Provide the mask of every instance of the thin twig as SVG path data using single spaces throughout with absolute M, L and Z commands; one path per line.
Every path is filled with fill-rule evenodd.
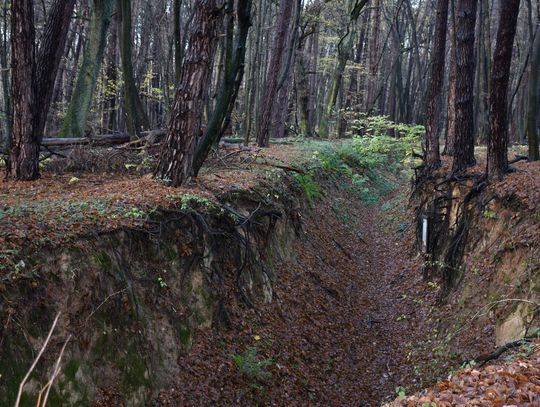
M 35 359 L 27 373 L 20 384 L 15 405 L 15 407 L 19 407 L 20 400 L 22 395 L 23 389 L 27 381 L 34 369 L 44 352 L 52 336 L 54 330 L 58 322 L 61 313 L 59 312 L 55 318 L 47 337 L 39 353 Z
M 69 335 L 62 348 L 58 357 L 51 377 L 44 387 L 40 391 L 38 396 L 37 407 L 44 407 L 46 406 L 50 390 L 54 381 L 58 375 L 60 371 L 60 364 L 67 345 L 71 339 L 73 335 Z M 42 404 L 41 401 L 42 393 L 46 390 L 45 396 Z

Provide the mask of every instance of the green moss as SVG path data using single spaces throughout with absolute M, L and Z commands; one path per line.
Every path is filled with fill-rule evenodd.
M 0 405 L 13 406 L 15 402 L 18 391 L 19 385 L 34 357 L 33 352 L 22 334 L 12 332 L 5 336 L 2 352 L 0 355 L 1 364 L 0 362 Z M 30 395 L 23 393 L 20 405 L 21 407 L 30 406 L 35 406 L 35 399 Z M 35 371 L 31 378 L 36 378 L 39 371 Z
M 100 251 L 95 253 L 93 257 L 95 262 L 100 268 L 105 269 L 110 269 L 112 266 L 112 260 L 109 255 L 106 251 Z
M 132 343 L 128 347 L 123 358 L 122 356 L 119 361 L 119 366 L 123 374 L 122 381 L 123 388 L 129 393 L 135 392 L 141 387 L 149 386 L 150 383 L 146 375 L 147 370 L 145 360 L 138 350 L 136 345 Z
M 181 323 L 178 328 L 178 332 L 180 341 L 186 348 L 190 348 L 192 343 L 192 337 L 191 332 L 188 326 L 184 324 Z
M 149 386 L 150 382 L 146 376 L 147 369 L 144 357 L 139 351 L 134 337 L 128 337 L 117 332 L 113 335 L 110 328 L 106 327 L 103 334 L 97 340 L 92 350 L 92 358 L 98 363 L 102 363 L 103 360 L 109 361 L 116 366 L 121 374 L 122 391 L 128 395 L 136 393 L 140 388 Z M 95 370 L 99 373 L 99 368 Z
M 89 405 L 89 398 L 88 389 L 85 385 L 85 383 L 80 381 L 77 374 L 81 368 L 81 362 L 77 359 L 71 359 L 62 370 L 63 375 L 62 379 L 58 381 L 58 386 L 53 388 L 48 404 L 51 406 L 64 406 L 66 405 L 83 407 Z
M 177 248 L 173 245 L 166 245 L 164 249 L 165 249 L 165 255 L 168 261 L 172 262 L 178 259 L 178 252 Z
M 74 380 L 75 380 L 76 375 L 80 367 L 80 361 L 76 359 L 72 359 L 71 361 L 67 363 L 63 370 L 64 375 L 69 379 L 73 381 Z

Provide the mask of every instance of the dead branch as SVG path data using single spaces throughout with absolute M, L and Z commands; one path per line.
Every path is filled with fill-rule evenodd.
M 19 407 L 20 401 L 22 395 L 23 389 L 28 379 L 35 368 L 40 359 L 44 352 L 52 336 L 54 330 L 58 322 L 61 313 L 59 312 L 56 316 L 50 329 L 46 339 L 42 346 L 40 351 L 23 379 L 20 384 L 15 404 L 15 407 Z
M 64 354 L 67 345 L 71 339 L 72 335 L 69 335 L 62 348 L 58 357 L 52 374 L 49 380 L 46 384 L 40 391 L 38 396 L 37 407 L 46 407 L 47 402 L 50 390 L 54 381 L 58 375 L 61 369 L 60 364 Z M 46 391 L 42 404 L 41 399 L 44 391 Z

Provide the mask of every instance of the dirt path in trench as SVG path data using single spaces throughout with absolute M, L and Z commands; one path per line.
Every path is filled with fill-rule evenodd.
M 384 201 L 367 207 L 343 194 L 317 203 L 304 223 L 303 237 L 295 243 L 296 260 L 276 264 L 277 278 L 274 303 L 259 310 L 247 310 L 239 306 L 230 308 L 234 328 L 225 332 L 200 332 L 194 340 L 194 348 L 178 362 L 184 369 L 174 389 L 159 396 L 160 405 L 250 405 L 300 406 L 307 405 L 334 406 L 374 406 L 395 397 L 395 387 L 415 383 L 412 362 L 407 361 L 408 344 L 425 334 L 426 307 L 422 304 L 421 278 L 412 248 L 413 231 L 399 232 L 404 210 L 381 210 Z M 232 359 L 249 347 L 256 347 L 260 359 L 272 358 L 271 378 L 252 380 L 240 374 Z M 404 187 L 386 200 L 407 195 Z M 406 198 L 395 206 L 403 208 Z

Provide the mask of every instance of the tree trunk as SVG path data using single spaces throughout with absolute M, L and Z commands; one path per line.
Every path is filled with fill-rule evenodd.
M 459 172 L 476 163 L 474 155 L 474 87 L 475 65 L 474 53 L 477 0 L 458 0 L 456 10 L 456 120 L 454 154 L 453 170 Z
M 109 131 L 118 130 L 117 109 L 117 93 L 118 71 L 118 36 L 119 26 L 118 28 L 117 14 L 113 18 L 112 27 L 108 46 L 109 50 L 108 57 L 108 61 L 105 74 L 107 82 L 106 91 L 106 126 Z
M 310 111 L 311 96 L 310 91 L 308 71 L 308 62 L 306 56 L 307 40 L 307 35 L 314 35 L 315 26 L 312 26 L 312 30 L 309 34 L 303 33 L 300 37 L 297 47 L 297 52 L 295 60 L 295 76 L 297 91 L 297 105 L 300 129 L 302 135 L 308 138 L 313 137 L 313 131 L 309 117 Z
M 380 30 L 381 10 L 381 0 L 375 0 L 372 13 L 373 19 L 372 18 L 371 38 L 369 64 L 369 71 L 366 104 L 366 110 L 369 114 L 373 110 L 375 102 L 377 82 L 378 62 L 378 39 Z
M 126 116 L 126 124 L 128 133 L 133 136 L 139 135 L 142 130 L 149 127 L 147 116 L 142 107 L 135 81 L 132 59 L 132 39 L 131 35 L 132 29 L 131 4 L 131 0 L 118 0 L 118 15 L 120 26 L 120 49 L 124 88 L 124 104 Z
M 193 175 L 193 162 L 200 130 L 204 99 L 210 85 L 212 68 L 219 28 L 223 15 L 224 0 L 195 0 L 195 10 L 190 31 L 190 43 L 185 57 L 175 103 L 171 115 L 168 133 L 165 141 L 156 173 L 156 177 L 177 186 L 188 183 Z
M 345 96 L 345 107 L 344 105 L 345 112 L 350 113 L 351 110 L 358 111 L 358 106 L 360 97 L 359 94 L 358 81 L 359 71 L 358 67 L 361 65 L 366 31 L 367 20 L 364 18 L 357 43 L 357 47 L 354 59 L 355 67 L 350 76 L 349 88 Z M 339 122 L 338 137 L 340 138 L 344 138 L 346 134 L 348 126 L 348 119 L 346 114 L 340 114 Z
M 527 129 L 526 129 L 528 144 L 528 153 L 530 161 L 536 161 L 540 159 L 539 143 L 538 136 L 538 122 L 539 104 L 538 100 L 540 72 L 540 21 L 539 19 L 533 46 L 533 52 L 531 64 L 531 75 L 529 87 L 529 104 L 527 118 Z
M 34 47 L 35 37 L 32 0 L 11 0 L 11 32 L 12 54 L 12 84 L 13 122 L 10 152 L 6 169 L 6 175 L 8 179 L 21 180 L 33 180 L 39 178 L 39 159 L 40 141 L 36 131 L 34 112 L 37 104 L 35 85 L 36 84 Z
M 4 131 L 3 138 L 0 137 L 0 147 L 8 151 L 10 143 L 10 138 L 12 131 L 12 119 L 11 115 L 12 111 L 11 98 L 9 66 L 8 57 L 8 53 L 9 49 L 8 44 L 8 24 L 7 11 L 9 7 L 9 2 L 5 0 L 3 8 L 4 20 L 2 26 L 2 30 L 0 56 L 0 65 L 2 85 L 2 93 L 4 105 L 3 107 L 4 111 L 0 115 L 3 117 L 2 124 Z
M 441 93 L 443 85 L 444 77 L 445 56 L 447 32 L 448 10 L 448 0 L 438 0 L 435 33 L 435 38 L 433 47 L 431 81 L 429 92 L 426 131 L 426 153 L 425 162 L 428 168 L 436 168 L 440 166 L 440 154 L 438 125 L 440 111 Z
M 94 7 L 90 24 L 88 39 L 84 53 L 82 65 L 80 69 L 76 84 L 67 113 L 59 133 L 59 137 L 82 137 L 85 133 L 86 124 L 91 105 L 92 99 L 96 86 L 99 72 L 102 64 L 106 42 L 107 31 L 110 24 L 114 2 L 114 0 L 94 0 Z
M 42 139 L 54 89 L 57 74 L 64 51 L 75 4 L 75 0 L 56 0 L 51 7 L 47 19 L 40 42 L 40 46 L 36 58 L 36 98 L 39 102 L 36 112 L 36 134 Z
M 324 138 L 328 138 L 329 122 L 333 113 L 337 100 L 338 95 L 342 85 L 343 80 L 343 76 L 347 62 L 351 55 L 356 35 L 356 24 L 361 11 L 367 2 L 367 0 L 363 0 L 359 1 L 351 0 L 348 6 L 350 14 L 350 18 L 345 35 L 340 40 L 338 47 L 338 53 L 330 87 L 330 91 L 321 121 L 319 135 Z
M 234 0 L 227 0 L 228 5 L 227 9 L 228 21 L 227 47 L 225 63 L 225 75 L 221 89 L 217 99 L 216 107 L 210 118 L 204 134 L 197 148 L 194 164 L 194 175 L 196 176 L 210 152 L 211 146 L 219 142 L 225 131 L 230 125 L 230 118 L 244 75 L 244 67 L 247 37 L 251 23 L 251 14 L 252 0 L 238 0 L 236 13 L 234 13 Z M 236 14 L 238 19 L 238 33 L 236 41 L 234 37 L 234 14 Z
M 269 143 L 272 115 L 278 92 L 278 82 L 282 65 L 286 42 L 294 8 L 296 2 L 289 0 L 280 0 L 279 13 L 277 21 L 277 26 L 273 42 L 273 47 L 266 81 L 264 91 L 261 110 L 259 117 L 257 140 L 260 147 L 267 147 Z
M 488 165 L 487 170 L 489 179 L 501 179 L 508 170 L 508 117 L 507 107 L 509 78 L 513 52 L 513 47 L 519 10 L 520 0 L 505 0 L 501 5 L 499 24 L 497 35 L 497 40 L 491 72 L 490 98 L 489 109 L 490 132 L 488 146 Z
M 454 155 L 455 136 L 456 110 L 456 77 L 457 73 L 456 58 L 456 35 L 455 12 L 455 4 L 454 0 L 451 0 L 450 5 L 451 40 L 451 45 L 449 69 L 447 105 L 448 114 L 447 115 L 447 121 L 445 139 L 445 146 L 443 151 L 443 155 L 452 156 Z
M 174 46 L 175 78 L 177 83 L 179 82 L 182 65 L 183 53 L 183 45 L 181 31 L 181 16 L 182 0 L 174 0 L 174 6 L 173 11 L 174 15 L 173 22 L 174 26 L 173 30 Z

